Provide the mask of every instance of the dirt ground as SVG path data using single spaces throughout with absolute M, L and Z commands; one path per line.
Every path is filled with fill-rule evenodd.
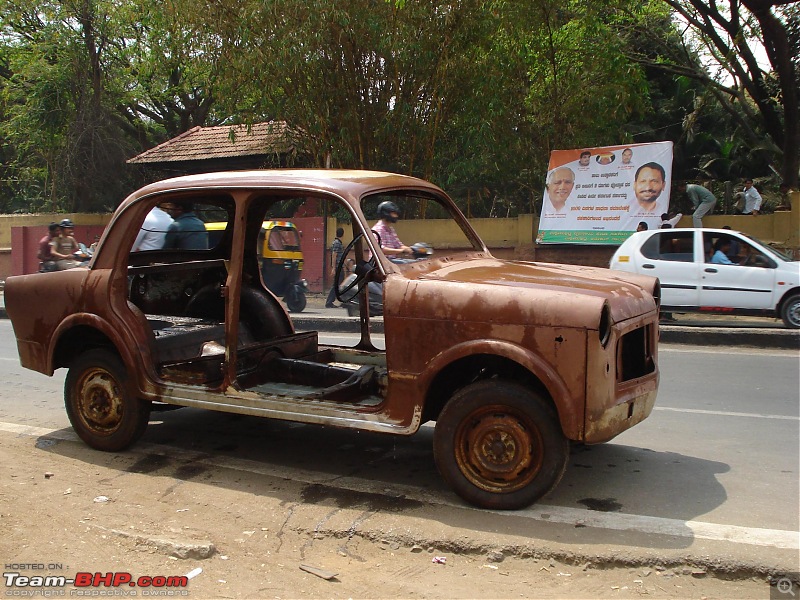
M 237 469 L 201 469 L 171 461 L 169 456 L 97 453 L 76 442 L 0 432 L 0 552 L 5 572 L 28 577 L 61 575 L 69 578 L 78 573 L 129 573 L 132 578 L 196 574 L 185 587 L 157 588 L 148 587 L 50 588 L 21 587 L 4 575 L 5 597 L 102 595 L 163 595 L 196 598 L 718 598 L 770 598 L 770 588 L 763 579 L 725 581 L 687 567 L 602 568 L 592 564 L 564 564 L 546 557 L 526 558 L 505 555 L 499 537 L 497 550 L 483 553 L 459 552 L 452 540 L 437 548 L 440 535 L 433 524 L 413 523 L 400 511 L 336 506 L 297 488 L 294 482 Z M 419 536 L 420 527 L 430 535 Z

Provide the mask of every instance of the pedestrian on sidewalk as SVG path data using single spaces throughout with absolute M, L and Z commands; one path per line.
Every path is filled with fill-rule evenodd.
M 336 236 L 330 247 L 330 252 L 329 256 L 331 277 L 336 277 L 336 267 L 341 261 L 344 249 L 341 238 L 344 234 L 343 228 L 339 227 L 336 231 Z M 339 271 L 339 278 L 333 282 L 326 301 L 325 308 L 336 308 L 334 301 L 336 297 L 336 290 L 341 283 L 344 275 L 344 267 Z

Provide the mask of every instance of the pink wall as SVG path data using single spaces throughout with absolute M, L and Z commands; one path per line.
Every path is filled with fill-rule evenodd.
M 292 219 L 301 234 L 301 245 L 304 257 L 304 268 L 302 277 L 306 279 L 311 292 L 321 292 L 325 290 L 323 278 L 324 266 L 327 260 L 325 242 L 324 219 L 320 217 L 301 217 Z M 11 275 L 34 273 L 38 271 L 39 263 L 37 257 L 39 240 L 47 234 L 49 228 L 45 225 L 11 227 L 12 248 L 11 253 Z M 89 246 L 94 240 L 95 235 L 101 235 L 104 229 L 103 225 L 75 225 L 75 240 Z
M 301 237 L 301 245 L 304 263 L 302 277 L 307 280 L 310 291 L 315 293 L 325 291 L 325 284 L 323 280 L 324 266 L 327 262 L 325 243 L 324 217 L 293 217 L 291 220 L 299 230 Z

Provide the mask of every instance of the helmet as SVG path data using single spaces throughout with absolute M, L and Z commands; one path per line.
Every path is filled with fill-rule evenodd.
M 70 228 L 74 227 L 74 226 L 73 222 L 69 219 L 64 218 L 60 223 L 59 226 L 63 228 Z
M 393 202 L 389 201 L 384 201 L 379 204 L 377 208 L 377 214 L 380 219 L 385 219 L 391 222 L 397 222 L 397 217 L 393 217 L 392 214 L 393 213 L 399 214 L 400 210 L 397 204 Z

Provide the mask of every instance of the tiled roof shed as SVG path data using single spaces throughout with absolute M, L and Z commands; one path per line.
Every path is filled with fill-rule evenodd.
M 213 171 L 292 166 L 306 166 L 288 125 L 281 120 L 250 125 L 228 125 L 208 127 L 195 127 L 180 135 L 142 153 L 128 160 L 127 164 L 138 165 L 157 170 L 184 173 L 200 173 Z

